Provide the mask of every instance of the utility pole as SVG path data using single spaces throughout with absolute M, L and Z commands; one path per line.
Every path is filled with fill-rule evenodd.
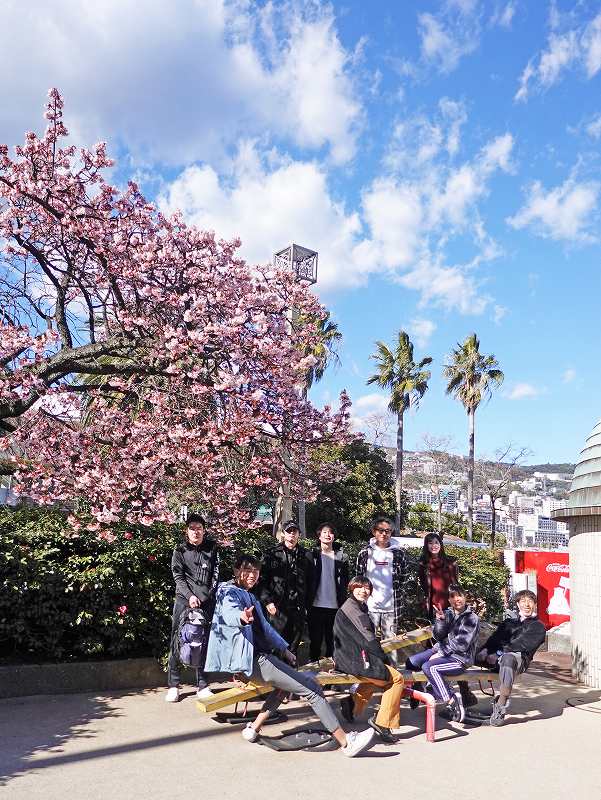
M 318 252 L 293 243 L 274 254 L 274 266 L 283 267 L 292 271 L 297 281 L 311 286 L 317 282 Z M 273 523 L 273 529 L 276 537 L 281 538 L 283 531 L 282 527 L 284 522 L 292 518 L 293 510 L 293 500 L 290 489 L 290 481 L 285 481 L 280 487 L 276 498 Z M 298 522 L 302 537 L 306 535 L 305 516 L 305 500 L 301 497 L 298 502 Z M 286 467 L 291 467 L 289 454 L 284 446 L 282 456 Z M 289 323 L 291 327 L 294 309 L 289 308 L 287 312 Z

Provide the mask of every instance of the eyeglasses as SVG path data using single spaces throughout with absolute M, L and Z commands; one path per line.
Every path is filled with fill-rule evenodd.
M 388 533 L 392 533 L 392 529 L 387 527 L 383 528 L 381 527 L 380 527 L 373 529 L 377 532 Z

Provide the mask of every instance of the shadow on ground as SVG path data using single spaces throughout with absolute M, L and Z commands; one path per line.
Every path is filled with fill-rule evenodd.
M 75 739 L 94 739 L 94 730 L 89 724 L 104 718 L 120 716 L 120 712 L 111 706 L 109 698 L 78 694 L 49 697 L 28 697 L 0 700 L 0 740 L 2 744 L 0 751 L 0 786 L 6 784 L 9 779 L 27 771 L 29 757 L 42 751 L 55 755 L 61 753 L 66 742 Z M 39 713 L 40 708 L 44 709 L 43 713 Z

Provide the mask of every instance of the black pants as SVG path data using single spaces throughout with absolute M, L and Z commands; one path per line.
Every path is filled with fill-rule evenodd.
M 310 660 L 315 661 L 321 657 L 321 653 L 322 643 L 325 637 L 325 656 L 330 658 L 333 654 L 333 633 L 334 621 L 337 609 L 321 607 L 312 607 L 309 612 L 308 621 L 308 625 L 310 641 Z

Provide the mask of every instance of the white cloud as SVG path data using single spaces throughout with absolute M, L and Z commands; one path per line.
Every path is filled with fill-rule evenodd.
M 562 379 L 563 383 L 571 383 L 576 377 L 576 370 L 572 368 L 568 368 L 563 372 Z
M 473 277 L 460 266 L 445 266 L 440 261 L 432 260 L 429 254 L 423 257 L 413 269 L 397 278 L 398 282 L 406 287 L 420 292 L 422 305 L 430 304 L 443 307 L 448 310 L 454 309 L 465 315 L 477 315 L 482 314 L 490 301 L 490 297 L 481 294 L 479 285 Z
M 352 256 L 362 227 L 357 213 L 347 213 L 344 206 L 331 198 L 326 173 L 323 168 L 313 162 L 299 162 L 280 158 L 273 154 L 271 167 L 259 156 L 253 143 L 244 143 L 229 175 L 220 175 L 210 166 L 190 166 L 174 181 L 160 199 L 160 207 L 167 213 L 180 209 L 188 221 L 202 228 L 215 230 L 221 238 L 241 237 L 242 243 L 241 255 L 251 263 L 267 263 L 276 251 L 293 241 L 319 251 L 319 288 L 324 290 L 358 286 L 365 282 L 368 271 Z
M 529 187 L 526 203 L 514 216 L 507 219 L 508 224 L 517 229 L 531 227 L 537 234 L 545 238 L 576 242 L 587 242 L 594 241 L 594 235 L 590 232 L 591 216 L 595 210 L 600 188 L 599 183 L 592 181 L 579 183 L 570 178 L 561 185 L 547 191 L 538 180 Z
M 593 77 L 601 68 L 601 13 L 599 13 L 595 19 L 588 25 L 583 36 L 583 41 L 582 41 L 587 74 L 589 78 Z
M 509 400 L 515 400 L 536 397 L 541 393 L 540 389 L 528 383 L 517 383 L 507 395 L 506 395 Z
M 434 66 L 443 73 L 449 73 L 457 67 L 462 57 L 471 53 L 479 46 L 479 33 L 472 23 L 467 23 L 463 15 L 469 10 L 465 9 L 459 19 L 454 19 L 447 14 L 438 16 L 428 13 L 423 13 L 418 16 L 418 33 L 420 37 L 421 52 L 422 58 L 425 62 Z
M 259 142 L 241 143 L 238 156 L 221 172 L 209 165 L 190 166 L 161 194 L 161 206 L 166 212 L 181 208 L 188 220 L 227 238 L 241 237 L 241 255 L 251 262 L 264 263 L 287 242 L 294 241 L 320 251 L 318 291 L 364 285 L 372 274 L 381 274 L 419 293 L 421 306 L 429 304 L 470 314 L 482 313 L 491 298 L 482 295 L 475 271 L 480 263 L 498 257 L 501 250 L 487 234 L 478 213 L 478 201 L 486 195 L 495 172 L 509 170 L 513 138 L 508 134 L 488 142 L 471 161 L 455 163 L 460 141 L 458 130 L 466 116 L 463 106 L 446 99 L 439 106 L 439 117 L 434 123 L 422 118 L 422 128 L 440 129 L 440 150 L 407 168 L 415 138 L 395 133 L 395 158 L 386 160 L 384 173 L 363 188 L 359 208 L 350 210 L 333 197 L 324 166 L 315 162 L 297 161 L 282 157 L 275 149 L 261 154 Z M 475 253 L 468 264 L 445 264 L 446 245 L 458 236 L 464 237 Z
M 352 403 L 350 423 L 353 430 L 364 433 L 368 441 L 375 441 L 379 444 L 387 444 L 394 422 L 395 418 L 388 409 L 389 397 L 378 393 L 371 393 L 360 397 Z
M 516 4 L 515 0 L 512 0 L 505 5 L 498 7 L 491 18 L 490 23 L 493 26 L 498 26 L 507 29 L 511 27 L 516 10 Z
M 573 63 L 578 58 L 579 52 L 579 45 L 577 39 L 576 31 L 570 31 L 564 35 L 551 34 L 549 38 L 548 49 L 541 55 L 538 67 L 538 76 L 542 85 L 546 88 L 554 84 L 557 80 L 562 70 Z
M 585 129 L 587 133 L 591 138 L 596 139 L 601 138 L 601 114 L 597 114 L 586 126 Z
M 405 326 L 407 331 L 414 340 L 417 345 L 421 348 L 426 347 L 431 337 L 436 329 L 436 325 L 433 321 L 423 318 L 414 318 Z
M 562 18 L 554 4 L 551 8 L 550 25 L 551 29 L 546 48 L 537 58 L 530 59 L 520 78 L 519 86 L 514 99 L 518 101 L 527 101 L 532 87 L 540 91 L 548 89 L 555 84 L 566 70 L 573 67 L 579 67 L 589 79 L 595 76 L 601 68 L 601 13 L 587 23 L 575 26 L 561 33 L 557 32 L 562 22 Z
M 378 393 L 372 393 L 359 397 L 353 404 L 355 408 L 359 409 L 364 413 L 383 412 L 387 410 L 389 402 L 389 397 Z
M 503 318 L 507 315 L 508 311 L 506 307 L 499 305 L 495 305 L 493 311 L 493 320 L 496 325 L 499 325 Z
M 9 143 L 20 141 L 34 120 L 39 120 L 48 87 L 57 85 L 67 100 L 67 123 L 76 136 L 89 142 L 101 138 L 123 145 L 138 159 L 177 164 L 223 157 L 241 136 L 256 136 L 268 129 L 275 139 L 314 149 L 326 148 L 334 162 L 343 163 L 354 156 L 362 111 L 353 83 L 353 59 L 338 39 L 331 8 L 302 0 L 267 5 L 258 10 L 243 0 L 181 0 L 177 3 L 146 3 L 142 14 L 136 0 L 107 0 L 74 4 L 67 0 L 18 2 L 11 0 L 0 5 L 0 27 L 11 32 L 0 51 L 0 87 L 3 99 L 0 126 Z M 15 83 L 13 67 L 27 53 L 27 77 Z

